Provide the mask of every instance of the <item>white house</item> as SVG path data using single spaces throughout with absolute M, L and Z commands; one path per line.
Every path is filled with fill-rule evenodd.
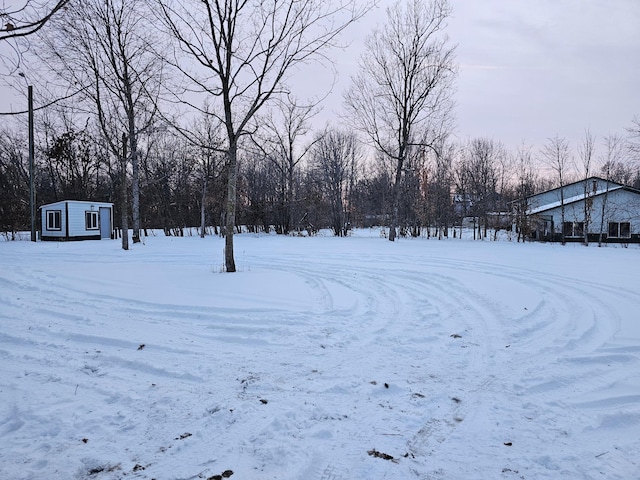
M 593 177 L 534 195 L 513 203 L 518 228 L 526 228 L 531 238 L 541 240 L 559 240 L 563 238 L 567 241 L 584 241 L 586 232 L 589 241 L 598 241 L 602 235 L 603 240 L 610 242 L 640 242 L 640 190 L 597 177 Z M 562 213 L 564 206 L 564 224 Z
M 40 209 L 42 214 L 41 219 L 41 240 L 68 240 L 109 239 L 113 238 L 113 203 L 69 200 L 65 200 L 42 206 Z

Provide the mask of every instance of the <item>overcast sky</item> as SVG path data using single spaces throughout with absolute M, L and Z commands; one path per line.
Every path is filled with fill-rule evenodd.
M 523 142 L 538 146 L 557 134 L 576 144 L 583 136 L 587 127 L 597 136 L 626 132 L 635 114 L 640 116 L 640 0 L 450 0 L 453 10 L 448 29 L 450 40 L 457 45 L 457 58 L 460 68 L 456 95 L 457 135 L 460 140 L 481 136 L 493 137 L 514 149 Z M 357 38 L 346 52 L 337 55 L 340 74 L 338 91 L 349 82 L 347 72 L 353 69 L 362 44 Z M 365 33 L 377 22 L 383 22 L 386 16 L 385 6 L 392 4 L 392 0 L 382 0 L 380 8 L 370 14 L 356 30 Z
M 513 149 L 523 141 L 538 147 L 555 135 L 566 138 L 575 145 L 588 127 L 597 136 L 625 132 L 635 115 L 640 116 L 640 0 L 450 0 L 453 8 L 448 30 L 451 41 L 457 45 L 457 60 L 460 66 L 456 95 L 457 135 L 460 140 L 482 136 L 494 137 Z M 375 24 L 386 20 L 385 8 L 393 0 L 380 0 L 380 6 L 349 32 L 351 44 L 346 50 L 333 52 L 339 74 L 337 82 L 321 116 L 323 122 L 332 119 L 341 109 L 342 93 L 347 87 L 362 49 L 362 40 Z M 1 89 L 0 109 L 18 108 L 26 101 L 11 90 Z M 324 82 L 329 83 L 331 77 L 300 72 L 301 80 L 317 92 Z

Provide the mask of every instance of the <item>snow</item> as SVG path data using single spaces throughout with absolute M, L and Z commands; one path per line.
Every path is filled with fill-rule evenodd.
M 451 240 L 404 239 L 391 243 L 374 231 L 363 230 L 348 238 L 318 237 L 306 238 L 243 234 L 236 236 L 237 274 L 221 273 L 223 239 L 149 237 L 126 253 L 117 241 L 54 243 L 0 242 L 0 479 L 314 479 L 621 479 L 640 478 L 640 293 L 637 282 L 640 260 L 638 248 Z

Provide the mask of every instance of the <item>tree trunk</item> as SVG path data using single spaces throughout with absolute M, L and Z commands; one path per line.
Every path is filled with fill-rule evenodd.
M 563 246 L 566 244 L 565 231 L 564 224 L 565 226 L 565 210 L 564 193 L 564 189 L 563 191 L 564 186 L 562 182 L 561 183 L 560 187 L 561 207 L 561 243 Z
M 587 179 L 585 179 L 585 184 L 584 191 L 585 189 L 584 206 L 584 220 L 583 224 L 584 244 L 586 246 L 590 245 L 589 244 L 588 234 L 590 226 L 590 215 L 591 217 L 590 206 L 591 198 L 589 197 L 589 193 L 587 183 Z
M 230 140 L 228 155 L 229 166 L 227 192 L 226 217 L 225 240 L 225 263 L 227 272 L 236 272 L 236 267 L 234 258 L 233 239 L 235 227 L 235 223 L 237 186 L 237 139 L 232 137 Z
M 602 245 L 604 233 L 604 223 L 606 211 L 606 205 L 608 196 L 609 188 L 609 173 L 607 172 L 606 190 L 602 200 L 602 205 L 601 212 L 599 237 L 598 242 L 598 246 L 601 247 Z M 608 229 L 607 232 L 608 234 Z
M 140 194 L 139 171 L 139 162 L 137 153 L 132 150 L 132 208 L 133 230 L 133 242 L 136 243 L 140 242 Z M 134 134 L 131 136 L 135 136 L 135 132 Z
M 135 122 L 135 114 L 130 82 L 128 76 L 125 79 L 125 94 L 127 105 L 127 109 L 129 136 L 129 146 L 131 150 L 132 176 L 132 209 L 133 231 L 132 239 L 134 243 L 140 243 L 140 194 L 139 171 L 139 161 L 137 149 L 137 134 Z M 125 69 L 125 73 L 128 75 L 128 69 Z
M 201 222 L 200 231 L 200 238 L 204 238 L 206 233 L 205 228 L 206 230 L 205 219 L 206 221 L 205 214 L 206 210 L 205 205 L 207 192 L 208 180 L 208 176 L 206 172 L 205 173 L 203 181 L 203 185 L 201 201 L 201 205 L 200 218 Z
M 121 217 L 122 239 L 122 250 L 129 250 L 128 235 L 128 206 L 127 183 L 126 166 L 127 168 L 127 139 L 126 134 L 122 133 L 122 145 L 123 149 L 121 161 Z
M 392 211 L 391 221 L 389 235 L 389 241 L 395 241 L 396 235 L 396 230 L 398 226 L 399 207 L 401 188 L 402 172 L 404 157 L 402 153 L 397 161 L 397 165 L 395 177 L 395 181 L 393 190 Z
M 294 198 L 294 172 L 293 153 L 291 148 L 289 154 L 291 160 L 290 161 L 287 174 L 287 178 L 285 208 L 285 234 L 290 233 L 295 227 L 293 202 Z

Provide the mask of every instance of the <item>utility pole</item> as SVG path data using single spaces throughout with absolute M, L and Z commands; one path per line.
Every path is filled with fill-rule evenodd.
M 127 177 L 126 173 L 127 165 L 127 137 L 125 133 L 122 133 L 122 156 L 120 161 L 121 179 L 121 189 L 120 193 L 121 197 L 121 218 L 122 240 L 122 250 L 129 250 L 128 231 L 128 210 Z
M 28 87 L 28 119 L 29 141 L 29 164 L 30 186 L 30 207 L 31 241 L 36 242 L 35 207 L 34 167 L 34 135 L 33 100 L 33 88 L 30 84 Z

